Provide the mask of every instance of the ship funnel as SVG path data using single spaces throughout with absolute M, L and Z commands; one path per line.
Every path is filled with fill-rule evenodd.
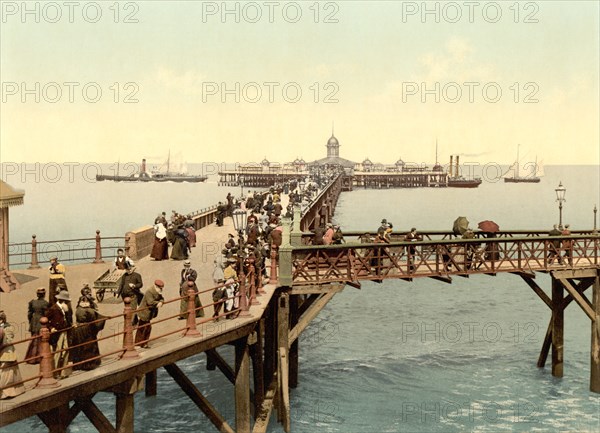
M 453 155 L 450 155 L 450 159 L 449 172 L 449 177 L 452 177 L 453 165 Z
M 141 163 L 140 173 L 146 173 L 146 159 L 142 159 L 142 165 Z

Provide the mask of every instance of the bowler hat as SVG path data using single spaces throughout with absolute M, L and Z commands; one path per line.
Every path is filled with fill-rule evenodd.
M 37 295 L 38 294 L 44 294 L 46 293 L 46 289 L 43 287 L 41 287 L 36 290 Z

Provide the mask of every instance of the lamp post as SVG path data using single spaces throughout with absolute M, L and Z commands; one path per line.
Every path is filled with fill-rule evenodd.
M 239 268 L 239 272 L 238 276 L 240 287 L 240 316 L 250 316 L 246 292 L 246 277 L 244 271 L 244 262 L 245 258 L 244 251 L 244 233 L 247 222 L 247 210 L 236 209 L 232 214 L 234 228 L 237 232 L 239 237 L 238 240 L 238 252 L 237 252 Z
M 565 196 L 566 192 L 566 188 L 562 185 L 562 182 L 559 182 L 559 186 L 555 189 L 557 199 L 555 200 L 559 202 L 559 226 L 563 227 L 562 226 L 562 214 L 563 202 L 565 202 L 566 201 Z
M 243 192 L 243 188 L 244 186 L 243 181 L 244 183 L 244 178 L 241 174 L 239 177 L 239 182 L 241 189 L 241 197 L 242 199 L 244 195 Z
M 596 222 L 597 224 L 597 208 L 595 204 L 593 211 L 594 213 L 593 235 L 594 234 L 598 234 L 597 227 Z

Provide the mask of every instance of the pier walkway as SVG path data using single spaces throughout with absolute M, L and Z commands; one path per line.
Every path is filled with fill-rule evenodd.
M 477 274 L 494 275 L 501 272 L 517 273 L 550 310 L 550 320 L 538 362 L 543 367 L 551 350 L 552 376 L 563 377 L 563 353 L 564 311 L 574 301 L 590 319 L 592 327 L 590 389 L 600 393 L 600 237 L 594 232 L 577 232 L 568 237 L 550 237 L 540 231 L 520 232 L 500 232 L 494 237 L 459 239 L 451 232 L 423 232 L 421 241 L 405 242 L 400 232 L 387 243 L 357 242 L 358 234 L 364 239 L 373 237 L 363 232 L 345 233 L 347 244 L 323 246 L 311 245 L 311 229 L 331 221 L 339 195 L 344 188 L 343 176 L 337 176 L 302 213 L 296 208 L 293 220 L 283 219 L 283 245 L 279 249 L 276 272 L 272 273 L 258 304 L 251 304 L 246 315 L 233 320 L 209 321 L 212 314 L 212 262 L 232 228 L 231 218 L 224 227 L 209 226 L 197 232 L 198 245 L 192 253 L 192 267 L 198 271 L 202 302 L 206 309 L 206 318 L 179 321 L 178 283 L 182 262 L 138 260 L 137 265 L 147 288 L 157 277 L 165 281 L 164 299 L 176 299 L 160 310 L 148 349 L 134 349 L 123 342 L 123 304 L 112 304 L 109 295 L 101 305 L 101 313 L 115 316 L 102 334 L 110 338 L 101 341 L 101 353 L 109 354 L 93 372 L 79 372 L 59 381 L 56 388 L 32 388 L 36 381 L 27 382 L 27 393 L 2 403 L 0 410 L 0 427 L 33 415 L 39 416 L 52 433 L 65 432 L 71 420 L 82 411 L 100 432 L 133 432 L 133 395 L 145 383 L 147 396 L 155 393 L 156 368 L 164 368 L 220 432 L 265 432 L 274 409 L 286 433 L 291 430 L 289 391 L 298 386 L 299 337 L 329 301 L 347 286 L 359 288 L 362 280 L 381 282 L 386 279 L 433 278 L 454 284 L 454 276 L 467 277 Z M 174 362 L 202 352 L 206 353 L 209 369 L 217 368 L 232 382 L 235 405 L 235 425 L 227 422 Z M 26 301 L 32 298 L 36 287 L 46 284 L 46 270 L 16 272 L 32 280 L 25 282 L 19 293 L 0 294 L 1 304 L 17 307 L 9 319 L 23 324 Z M 105 263 L 68 268 L 67 280 L 72 297 L 79 288 L 70 281 L 93 281 L 106 267 Z M 101 391 L 115 394 L 116 426 L 112 425 L 91 400 L 94 394 Z M 216 350 L 225 343 L 235 346 L 235 363 L 231 367 Z M 537 272 L 548 273 L 552 278 L 552 286 L 546 291 L 534 281 Z M 24 379 L 36 374 L 36 367 L 22 365 Z M 568 256 L 559 262 L 550 260 L 555 254 Z M 594 292 L 591 300 L 584 294 L 589 287 Z M 23 359 L 25 348 L 19 348 L 19 359 Z M 26 338 L 25 329 L 21 326 L 20 337 Z

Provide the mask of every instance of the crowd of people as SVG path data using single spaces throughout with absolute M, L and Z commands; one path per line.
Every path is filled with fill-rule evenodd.
M 228 235 L 219 254 L 214 259 L 213 281 L 217 287 L 212 294 L 214 305 L 213 320 L 217 321 L 223 317 L 233 320 L 239 313 L 239 290 L 241 278 L 245 278 L 245 284 L 259 288 L 267 276 L 266 262 L 272 255 L 276 256 L 282 243 L 282 216 L 293 217 L 293 206 L 310 201 L 319 191 L 318 185 L 309 185 L 301 191 L 297 182 L 290 182 L 263 192 L 251 192 L 237 201 L 228 193 L 226 205 L 221 204 L 215 225 L 221 226 L 225 217 L 230 216 L 236 207 L 247 211 L 247 220 L 244 229 Z M 24 361 L 29 364 L 41 363 L 40 338 L 42 326 L 40 318 L 48 318 L 49 341 L 53 355 L 53 371 L 56 379 L 64 378 L 74 370 L 92 370 L 102 364 L 97 337 L 104 327 L 107 317 L 100 313 L 89 284 L 83 283 L 78 296 L 74 300 L 67 285 L 67 268 L 55 257 L 51 257 L 48 272 L 48 292 L 43 286 L 37 289 L 35 298 L 28 302 L 29 331 L 32 337 L 28 346 Z M 196 282 L 199 273 L 191 267 L 190 250 L 196 245 L 196 235 L 191 215 L 183 215 L 173 211 L 168 221 L 164 211 L 154 221 L 154 243 L 150 257 L 157 261 L 169 259 L 184 260 L 179 282 L 180 308 L 179 319 L 186 320 L 188 315 L 189 290 L 195 291 L 194 308 L 196 317 L 205 317 Z M 134 344 L 143 348 L 148 347 L 153 321 L 164 302 L 164 282 L 158 279 L 148 288 L 144 290 L 144 282 L 133 261 L 119 248 L 111 269 L 124 271 L 113 296 L 124 299 L 128 297 L 132 311 L 132 323 L 135 327 Z M 0 349 L 1 371 L 0 380 L 1 398 L 11 398 L 25 392 L 14 346 L 14 327 L 10 324 L 4 311 L 0 311 Z M 342 237 L 338 227 L 337 237 L 329 226 L 323 242 L 338 242 Z M 284 206 L 284 195 L 288 196 L 288 203 Z

